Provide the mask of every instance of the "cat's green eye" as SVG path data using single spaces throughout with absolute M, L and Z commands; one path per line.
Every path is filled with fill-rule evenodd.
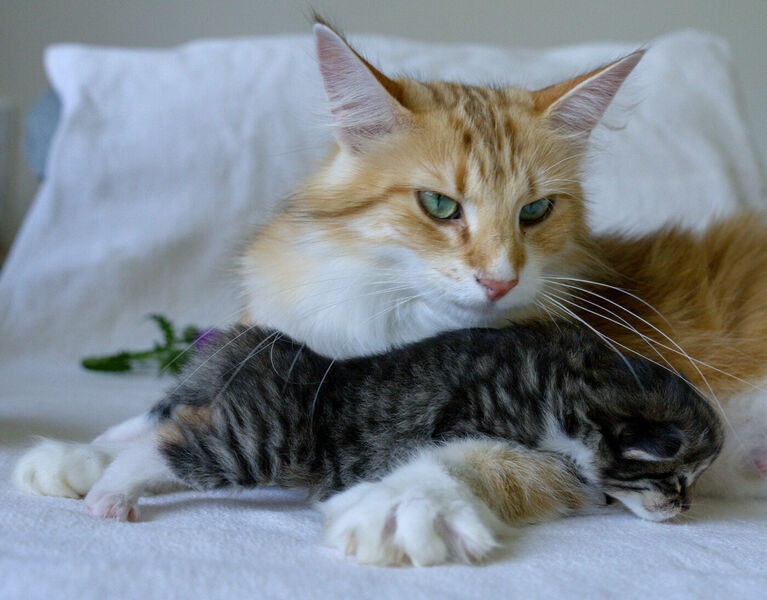
M 418 191 L 416 194 L 419 202 L 425 211 L 431 216 L 440 220 L 448 220 L 461 218 L 461 206 L 456 201 L 445 195 L 429 191 Z
M 553 201 L 548 198 L 543 198 L 526 205 L 520 210 L 519 219 L 522 224 L 530 224 L 538 222 L 547 216 L 553 207 Z

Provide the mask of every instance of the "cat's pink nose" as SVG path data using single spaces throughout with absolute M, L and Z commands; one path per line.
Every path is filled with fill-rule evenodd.
M 478 278 L 477 280 L 479 284 L 486 288 L 486 293 L 488 298 L 493 301 L 497 300 L 504 296 L 513 288 L 517 285 L 519 279 L 503 280 L 499 280 L 482 278 Z

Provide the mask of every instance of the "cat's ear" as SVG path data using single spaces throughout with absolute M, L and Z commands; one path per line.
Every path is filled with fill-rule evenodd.
M 657 462 L 671 460 L 677 456 L 683 447 L 685 437 L 683 432 L 676 424 L 660 422 L 632 422 L 618 424 L 616 438 L 618 448 L 622 457 L 626 459 Z
M 342 147 L 353 152 L 362 151 L 369 141 L 391 132 L 407 121 L 409 112 L 396 100 L 401 93 L 399 85 L 382 74 L 355 52 L 340 35 L 324 23 L 316 23 L 313 28 L 319 65 L 335 127 L 337 140 Z
M 596 125 L 621 85 L 644 55 L 644 50 L 638 50 L 627 56 L 587 74 L 567 80 L 532 93 L 536 109 L 567 132 L 577 135 L 587 135 Z

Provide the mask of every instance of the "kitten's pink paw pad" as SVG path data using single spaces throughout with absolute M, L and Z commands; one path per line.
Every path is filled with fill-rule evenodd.
M 86 496 L 85 501 L 87 510 L 93 515 L 100 518 L 111 519 L 134 522 L 138 520 L 138 509 L 135 503 L 129 501 L 124 495 L 105 492 L 92 492 Z

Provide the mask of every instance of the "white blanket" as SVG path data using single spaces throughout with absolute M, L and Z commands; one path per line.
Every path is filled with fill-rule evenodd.
M 63 102 L 62 123 L 55 137 L 44 184 L 0 277 L 0 598 L 425 597 L 493 597 L 762 598 L 767 588 L 767 510 L 762 502 L 699 501 L 687 520 L 655 525 L 625 514 L 575 518 L 523 529 L 487 567 L 448 566 L 421 570 L 358 567 L 321 544 L 321 517 L 297 494 L 271 490 L 224 494 L 180 493 L 143 501 L 143 522 L 127 524 L 93 520 L 79 501 L 22 496 L 7 484 L 11 465 L 32 433 L 83 440 L 150 405 L 170 382 L 144 376 L 107 376 L 80 371 L 76 360 L 85 354 L 149 345 L 155 332 L 143 315 L 162 311 L 181 323 L 224 324 L 235 319 L 237 306 L 231 256 L 252 225 L 265 219 L 276 202 L 321 155 L 330 135 L 318 117 L 324 106 L 308 37 L 202 42 L 171 50 L 141 51 L 62 46 L 47 52 L 47 71 Z M 711 36 L 687 32 L 656 40 L 607 120 L 614 126 L 597 131 L 595 157 L 586 176 L 595 226 L 645 231 L 672 219 L 698 228 L 713 216 L 762 201 L 764 182 L 739 105 L 726 45 Z M 381 38 L 360 40 L 362 48 L 389 73 L 400 69 L 417 75 L 542 86 L 625 53 L 631 47 L 615 44 L 537 51 L 427 45 Z

